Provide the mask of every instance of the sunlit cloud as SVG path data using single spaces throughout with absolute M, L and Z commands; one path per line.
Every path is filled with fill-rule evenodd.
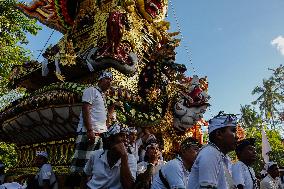
M 284 37 L 280 35 L 281 36 L 279 36 L 271 41 L 271 45 L 276 47 L 279 52 L 284 56 Z

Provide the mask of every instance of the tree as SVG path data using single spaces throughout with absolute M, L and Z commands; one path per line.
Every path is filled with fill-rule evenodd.
M 36 23 L 36 20 L 27 17 L 19 10 L 15 6 L 18 2 L 18 0 L 7 0 L 3 1 L 0 1 L 0 96 L 9 91 L 8 90 L 7 85 L 10 72 L 13 65 L 19 65 L 25 63 L 29 58 L 30 52 L 21 45 L 28 43 L 26 35 L 28 33 L 35 35 L 40 28 Z
M 263 121 L 261 115 L 254 109 L 249 105 L 246 105 L 241 107 L 242 118 L 241 118 L 240 122 L 243 128 L 245 128 L 246 134 L 246 138 L 255 138 L 256 140 L 256 150 L 258 155 L 257 160 L 253 167 L 254 167 L 256 173 L 260 173 L 264 165 L 263 159 L 261 154 L 262 146 L 261 148 L 262 134 L 261 136 L 262 127 L 264 127 L 266 131 L 269 142 L 271 146 L 272 150 L 269 156 L 272 161 L 278 162 L 278 164 L 283 166 L 284 164 L 284 153 L 283 155 L 284 148 L 281 137 L 280 131 L 276 129 L 271 129 L 267 128 L 267 127 Z
M 30 52 L 21 45 L 28 43 L 26 36 L 27 32 L 28 33 L 35 35 L 40 28 L 40 27 L 36 25 L 36 21 L 28 18 L 22 12 L 18 10 L 15 6 L 18 2 L 17 0 L 5 0 L 0 2 L 0 96 L 1 96 L 9 91 L 8 87 L 7 87 L 9 75 L 14 64 L 15 65 L 19 65 L 30 59 L 29 58 Z M 16 154 L 15 150 L 14 145 L 9 144 L 0 142 L 0 160 L 3 161 L 6 167 L 12 167 L 16 162 Z
M 264 115 L 264 118 L 271 123 L 272 127 L 276 127 L 282 121 L 278 118 L 280 118 L 283 112 L 284 111 L 280 109 L 283 107 L 284 99 L 284 68 L 281 64 L 278 68 L 274 69 L 268 69 L 273 71 L 273 72 L 272 76 L 268 79 L 264 79 L 262 83 L 262 86 L 256 86 L 252 92 L 253 95 L 257 94 L 260 95 L 256 100 L 251 103 L 254 105 L 259 105 L 259 109 L 262 115 Z

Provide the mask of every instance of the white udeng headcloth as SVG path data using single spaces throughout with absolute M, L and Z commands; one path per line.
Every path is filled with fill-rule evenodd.
M 221 114 L 219 115 L 218 115 L 211 119 L 209 122 L 208 132 L 209 134 L 215 130 L 221 128 L 229 126 L 234 127 L 238 126 L 237 125 L 237 117 L 235 115 L 231 114 Z
M 48 158 L 48 153 L 45 151 L 37 151 L 36 154 L 36 156 L 42 156 L 46 158 Z

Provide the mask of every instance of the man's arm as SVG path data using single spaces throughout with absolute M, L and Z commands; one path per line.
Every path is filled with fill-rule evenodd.
M 82 113 L 84 125 L 87 131 L 87 135 L 89 140 L 91 141 L 89 142 L 95 142 L 95 134 L 93 130 L 91 120 L 91 115 L 90 117 L 92 105 L 86 102 L 83 102 L 82 111 Z
M 108 128 L 112 123 L 113 115 L 114 117 L 115 108 L 122 107 L 122 103 L 120 102 L 114 102 L 113 104 L 108 107 L 108 114 L 106 124 Z
M 134 188 L 135 180 L 134 176 L 136 176 L 136 172 L 134 173 L 132 175 L 131 169 L 133 172 L 133 170 L 137 171 L 137 163 L 135 158 L 133 155 L 133 159 L 129 159 L 128 156 L 125 146 L 123 143 L 118 143 L 120 144 L 116 144 L 112 149 L 118 153 L 121 159 L 120 174 L 120 180 L 121 184 L 124 189 L 132 189 Z
M 132 189 L 134 187 L 135 181 L 135 180 L 132 175 L 130 170 L 128 160 L 128 156 L 126 155 L 127 156 L 122 156 L 121 159 L 121 164 L 120 173 L 121 173 L 120 177 L 121 183 L 124 189 Z
M 201 188 L 211 187 L 212 188 L 217 188 L 219 172 L 220 167 L 219 167 L 221 163 L 216 155 L 211 153 L 207 154 L 202 153 L 204 154 L 201 155 L 200 153 L 199 160 L 199 184 Z
M 237 163 L 233 165 L 232 168 L 232 177 L 235 185 L 237 185 L 237 188 L 240 189 L 244 189 L 245 184 L 245 180 L 244 175 L 242 171 L 242 166 L 239 164 Z

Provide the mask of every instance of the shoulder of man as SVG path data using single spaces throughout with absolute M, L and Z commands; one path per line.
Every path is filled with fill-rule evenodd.
M 204 146 L 198 154 L 198 155 L 196 160 L 203 159 L 212 160 L 213 157 L 217 158 L 216 157 L 216 155 L 219 154 L 219 151 L 215 148 L 209 145 L 205 145 L 207 146 Z
M 174 169 L 180 169 L 178 168 L 182 166 L 181 165 L 180 160 L 179 160 L 175 158 L 176 159 L 171 160 L 165 164 L 162 168 L 164 170 L 172 171 L 170 170 Z
M 94 86 L 90 86 L 90 87 L 85 88 L 83 92 L 85 93 L 86 92 L 95 92 L 95 93 L 100 91 Z

